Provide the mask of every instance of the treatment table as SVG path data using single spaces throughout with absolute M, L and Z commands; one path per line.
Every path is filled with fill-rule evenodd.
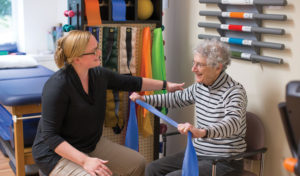
M 0 69 L 0 129 L 1 133 L 0 137 L 3 142 L 9 138 L 9 133 L 6 128 L 10 119 L 11 125 L 13 122 L 13 137 L 11 134 L 10 138 L 12 138 L 12 143 L 14 146 L 14 150 L 16 173 L 17 176 L 25 176 L 25 165 L 30 165 L 35 163 L 32 156 L 31 147 L 31 143 L 29 147 L 24 147 L 24 137 L 26 132 L 26 128 L 23 133 L 23 120 L 31 119 L 35 118 L 39 118 L 41 113 L 41 96 L 43 87 L 45 83 L 54 72 L 45 67 L 38 65 L 40 66 L 29 68 L 20 68 L 4 69 Z M 31 135 L 32 139 L 35 137 Z

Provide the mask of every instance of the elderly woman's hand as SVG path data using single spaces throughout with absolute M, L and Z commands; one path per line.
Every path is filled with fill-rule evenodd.
M 187 134 L 189 130 L 190 131 L 195 127 L 189 123 L 180 123 L 182 124 L 178 124 L 177 128 L 180 133 L 183 134 Z
M 187 123 L 184 123 L 178 124 L 177 128 L 180 133 L 183 134 L 187 134 L 189 130 L 192 134 L 192 137 L 195 138 L 201 138 L 205 136 L 206 136 L 207 131 L 204 129 L 199 129 L 195 127 L 189 123 L 185 122 Z
M 144 101 L 145 101 L 144 97 L 135 92 L 134 92 L 130 95 L 130 99 L 133 101 L 136 101 L 138 99 Z
M 167 82 L 167 84 L 166 88 L 168 92 L 173 92 L 179 90 L 183 90 L 184 88 L 183 87 L 185 83 L 177 83 Z

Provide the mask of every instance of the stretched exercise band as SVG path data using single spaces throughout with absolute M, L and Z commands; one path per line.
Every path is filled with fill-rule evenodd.
M 182 168 L 182 176 L 197 176 L 199 175 L 198 162 L 197 156 L 192 142 L 192 136 L 191 132 L 188 132 L 187 143 Z M 131 101 L 130 106 L 130 115 L 129 119 L 128 124 L 125 141 L 125 145 L 131 148 L 136 150 L 138 145 L 138 133 L 137 126 L 135 109 L 135 105 L 133 101 Z M 154 114 L 158 117 L 169 123 L 171 125 L 177 128 L 178 124 L 178 123 L 171 119 L 167 116 L 163 114 L 152 106 L 140 100 L 136 100 L 136 103 L 143 107 Z

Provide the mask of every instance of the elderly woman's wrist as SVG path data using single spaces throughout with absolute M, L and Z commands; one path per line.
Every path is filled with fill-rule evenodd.
M 202 137 L 203 138 L 207 138 L 208 136 L 208 131 L 206 129 L 202 129 L 204 134 Z

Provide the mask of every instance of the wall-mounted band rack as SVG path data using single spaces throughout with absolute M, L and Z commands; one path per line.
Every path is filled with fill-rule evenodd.
M 210 16 L 217 17 L 221 23 L 199 22 L 198 27 L 213 28 L 217 30 L 220 36 L 201 34 L 197 35 L 199 39 L 206 39 L 215 38 L 230 45 L 231 54 L 233 58 L 256 62 L 267 62 L 279 64 L 283 64 L 283 59 L 279 58 L 260 55 L 260 48 L 268 48 L 282 50 L 285 48 L 284 44 L 261 41 L 261 35 L 266 34 L 281 35 L 285 34 L 285 30 L 280 28 L 274 28 L 262 27 L 262 20 L 270 20 L 283 21 L 287 20 L 286 15 L 280 14 L 263 14 L 262 6 L 283 6 L 287 4 L 287 0 L 199 0 L 200 3 L 217 4 L 221 11 L 200 11 L 199 16 Z

